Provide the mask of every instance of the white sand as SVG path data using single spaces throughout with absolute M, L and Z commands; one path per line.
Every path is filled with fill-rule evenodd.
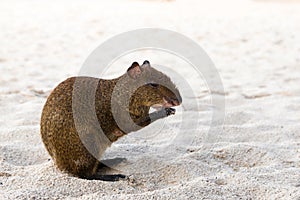
M 82 0 L 64 1 L 13 1 L 0 1 L 0 74 L 0 199 L 52 198 L 85 199 L 219 199 L 300 199 L 300 54 L 300 4 L 295 1 L 290 3 L 267 1 L 229 0 L 226 4 L 219 1 L 163 1 L 149 1 L 123 0 L 107 3 L 96 1 L 87 2 Z M 167 150 L 162 145 L 179 129 L 181 112 L 166 121 L 159 137 L 151 131 L 160 124 L 154 124 L 117 142 L 106 154 L 105 158 L 121 157 L 128 160 L 117 168 L 132 177 L 131 182 L 124 181 L 116 182 L 89 181 L 76 178 L 60 173 L 54 166 L 41 141 L 39 133 L 39 123 L 42 107 L 50 91 L 61 81 L 70 76 L 77 75 L 82 63 L 93 49 L 108 38 L 116 34 L 141 27 L 159 27 L 174 30 L 186 35 L 198 42 L 209 54 L 219 71 L 226 91 L 226 117 L 223 134 L 216 132 L 216 140 L 209 144 L 203 138 L 209 127 L 211 109 L 207 103 L 210 94 L 201 87 L 197 94 L 201 107 L 189 110 L 191 118 L 187 119 L 191 125 L 195 122 L 193 115 L 200 113 L 200 125 L 197 130 L 199 134 L 190 146 L 171 145 Z M 134 60 L 123 60 L 124 69 Z M 155 63 L 167 63 L 168 59 L 161 56 L 161 60 Z M 187 128 L 180 131 L 188 136 L 191 131 Z M 124 72 L 116 71 L 111 74 L 116 76 Z M 179 66 L 179 62 L 173 60 L 171 64 Z M 190 100 L 187 96 L 184 101 L 187 106 Z M 194 78 L 190 78 L 194 83 L 199 81 Z M 142 63 L 144 57 L 136 59 Z

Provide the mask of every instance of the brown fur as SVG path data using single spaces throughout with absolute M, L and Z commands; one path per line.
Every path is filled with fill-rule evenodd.
M 175 105 L 181 104 L 181 98 L 179 93 L 175 86 L 171 81 L 169 77 L 151 67 L 149 62 L 145 61 L 141 67 L 137 63 L 133 63 L 126 73 L 117 79 L 107 80 L 89 77 L 71 77 L 59 84 L 53 91 L 48 98 L 43 110 L 41 120 L 41 135 L 46 148 L 57 167 L 61 170 L 83 178 L 89 178 L 94 176 L 97 172 L 100 157 L 109 145 L 131 131 L 135 131 L 151 123 L 149 112 L 150 107 L 155 104 L 164 104 L 163 97 Z M 133 121 L 140 126 L 139 128 L 133 127 L 127 127 L 126 131 L 120 129 L 113 116 L 111 107 L 113 90 L 116 90 L 117 97 L 115 101 L 121 119 L 126 118 L 122 116 L 129 113 Z M 171 108 L 164 108 L 156 113 L 155 120 L 173 114 Z M 128 98 L 133 84 L 142 83 L 144 82 L 158 83 L 153 85 L 145 84 L 134 91 L 132 96 Z M 82 141 L 82 139 L 90 144 L 94 147 L 93 153 L 98 154 L 97 159 L 87 150 Z M 79 111 L 79 119 L 74 118 L 74 105 Z M 108 140 L 104 140 L 101 136 L 99 128 L 99 124 Z M 95 102 L 90 102 L 88 95 L 95 95 Z M 121 88 L 116 86 L 121 79 L 125 81 Z M 127 105 L 123 105 L 125 96 L 130 100 Z M 96 110 L 96 121 L 92 115 L 92 110 Z M 78 98 L 74 100 L 74 92 L 78 92 Z M 79 130 L 84 135 L 79 135 Z M 91 90 L 96 87 L 96 91 Z M 77 122 L 76 127 L 74 119 Z

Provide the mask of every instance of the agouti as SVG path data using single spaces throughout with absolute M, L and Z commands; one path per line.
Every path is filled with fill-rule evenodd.
M 181 105 L 182 100 L 180 94 L 177 88 L 167 75 L 151 67 L 149 61 L 144 61 L 143 65 L 140 65 L 135 61 L 128 69 L 126 73 L 119 77 L 114 79 L 108 80 L 90 77 L 72 77 L 60 83 L 52 92 L 49 96 L 44 106 L 42 113 L 40 127 L 42 139 L 47 150 L 54 161 L 55 165 L 62 171 L 69 173 L 80 178 L 105 180 L 99 171 L 99 161 L 104 152 L 111 144 L 130 132 L 139 130 L 139 129 L 148 125 L 158 119 L 163 118 L 175 113 L 175 109 L 170 107 Z M 150 107 L 154 107 L 158 110 L 149 114 Z

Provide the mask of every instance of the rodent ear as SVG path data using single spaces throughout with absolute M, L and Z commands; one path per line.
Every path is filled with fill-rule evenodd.
M 146 59 L 143 63 L 142 67 L 145 67 L 150 66 L 150 62 L 147 60 Z
M 142 72 L 140 67 L 138 63 L 137 62 L 133 62 L 131 66 L 128 68 L 127 72 L 130 77 L 134 79 L 136 79 Z

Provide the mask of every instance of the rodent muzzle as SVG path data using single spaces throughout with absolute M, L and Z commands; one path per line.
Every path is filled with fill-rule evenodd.
M 179 106 L 181 102 L 177 99 L 175 99 L 168 97 L 164 97 L 163 100 L 164 100 L 163 107 L 167 108 L 175 106 Z

